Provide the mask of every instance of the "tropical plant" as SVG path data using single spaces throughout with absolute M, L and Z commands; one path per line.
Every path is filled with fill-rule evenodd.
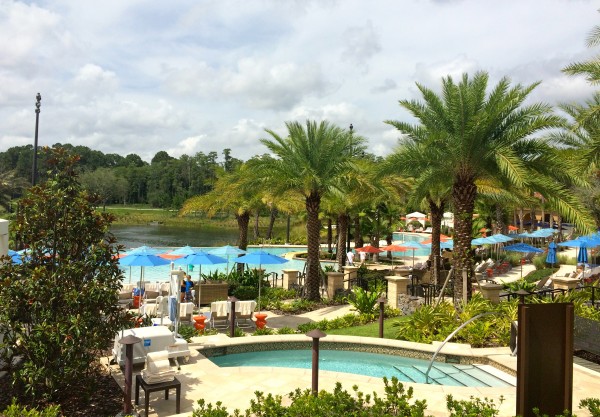
M 307 230 L 308 254 L 307 258 L 306 297 L 311 300 L 316 301 L 320 299 L 320 273 L 319 258 L 321 229 L 319 215 L 322 198 L 338 183 L 338 178 L 353 170 L 352 157 L 363 149 L 363 139 L 327 122 L 318 123 L 307 121 L 305 126 L 297 122 L 286 122 L 288 136 L 284 138 L 272 130 L 265 130 L 272 138 L 260 140 L 276 158 L 266 157 L 249 161 L 256 179 L 259 178 L 262 184 L 276 195 L 292 191 L 304 197 L 307 216 Z
M 355 286 L 351 291 L 351 295 L 347 297 L 347 301 L 355 308 L 353 309 L 357 311 L 361 314 L 372 314 L 376 309 L 377 305 L 377 301 L 384 290 L 383 286 L 378 286 L 371 291 L 364 290 L 363 288 Z
M 471 396 L 469 401 L 463 400 L 455 400 L 452 395 L 447 395 L 447 408 L 450 412 L 449 417 L 493 417 L 498 416 L 499 410 L 494 401 L 487 398 L 482 399 Z M 500 397 L 500 405 L 504 401 L 503 397 Z
M 465 73 L 458 84 L 449 76 L 442 79 L 442 93 L 439 97 L 434 91 L 422 85 L 416 84 L 425 101 L 403 100 L 399 102 L 421 123 L 416 125 L 398 121 L 386 121 L 406 135 L 402 143 L 418 145 L 429 163 L 425 174 L 451 191 L 455 225 L 454 248 L 455 293 L 458 300 L 470 298 L 471 285 L 467 285 L 467 294 L 462 294 L 463 278 L 470 282 L 473 272 L 473 260 L 471 252 L 471 239 L 474 205 L 478 190 L 477 181 L 488 180 L 505 187 L 509 185 L 542 193 L 562 214 L 571 219 L 582 230 L 589 230 L 590 217 L 577 199 L 572 195 L 567 186 L 573 183 L 583 183 L 566 162 L 556 156 L 556 152 L 545 140 L 531 136 L 543 130 L 563 126 L 563 120 L 552 114 L 550 106 L 536 103 L 524 105 L 525 100 L 538 83 L 527 86 L 518 85 L 511 87 L 509 79 L 504 78 L 488 93 L 488 74 L 479 71 L 472 79 Z
M 118 294 L 123 278 L 116 256 L 120 249 L 109 229 L 113 216 L 95 211 L 96 200 L 81 189 L 76 172 L 78 157 L 69 154 L 62 148 L 47 149 L 48 180 L 30 189 L 20 201 L 14 227 L 16 233 L 28 248 L 27 259 L 20 264 L 0 261 L 0 332 L 3 337 L 0 348 L 4 363 L 12 363 L 17 356 L 21 360 L 12 375 L 15 389 L 24 388 L 29 398 L 59 400 L 70 394 L 90 392 L 94 388 L 99 368 L 97 358 L 110 345 L 118 331 L 132 319 L 118 307 Z
M 29 407 L 22 406 L 17 403 L 14 397 L 11 404 L 5 410 L 1 411 L 0 414 L 3 417 L 60 417 L 60 406 L 56 405 L 51 405 L 46 407 L 42 410 L 32 409 L 27 408 Z
M 181 337 L 189 343 L 193 342 L 191 341 L 192 337 L 196 337 L 199 336 L 199 331 L 194 328 L 196 327 L 189 325 L 180 325 L 178 328 L 178 332 Z

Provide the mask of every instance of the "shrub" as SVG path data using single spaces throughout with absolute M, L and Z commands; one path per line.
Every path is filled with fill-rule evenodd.
M 493 417 L 498 415 L 499 411 L 493 400 L 486 398 L 482 400 L 478 398 L 470 397 L 470 401 L 460 400 L 455 400 L 451 395 L 447 395 L 447 408 L 450 412 L 449 417 Z M 504 401 L 500 396 L 500 404 Z
M 257 328 L 252 335 L 254 336 L 271 335 L 275 334 L 275 330 L 274 329 L 265 327 L 266 328 Z
M 592 417 L 600 417 L 600 399 L 596 398 L 588 398 L 581 400 L 579 406 L 583 408 L 583 407 L 587 408 L 590 413 L 591 413 Z
M 257 298 L 258 296 L 258 289 L 254 287 L 250 286 L 239 286 L 234 289 L 231 292 L 233 296 L 240 300 L 252 300 Z
M 284 327 L 286 326 L 282 327 L 277 330 L 277 334 L 294 334 L 298 333 L 293 329 L 289 327 Z
M 17 404 L 16 400 L 13 397 L 12 404 L 3 411 L 0 414 L 3 417 L 60 417 L 60 407 L 57 405 L 52 405 L 45 408 L 39 411 L 35 409 L 28 409 L 27 407 L 23 406 Z
M 379 284 L 374 291 L 367 291 L 360 287 L 355 287 L 352 289 L 352 293 L 348 298 L 347 296 L 347 301 L 353 306 L 355 310 L 362 314 L 369 314 L 373 313 L 377 305 L 377 301 L 383 289 Z
M 245 412 L 245 416 L 269 416 L 302 417 L 310 415 L 312 417 L 346 417 L 350 415 L 356 417 L 368 417 L 372 416 L 385 417 L 425 417 L 426 401 L 413 400 L 413 388 L 405 390 L 403 385 L 394 377 L 391 382 L 384 378 L 385 390 L 385 395 L 381 397 L 377 394 L 366 395 L 358 391 L 358 387 L 353 387 L 353 393 L 342 389 L 341 383 L 337 383 L 332 392 L 320 391 L 316 397 L 311 391 L 297 389 L 289 395 L 289 399 L 285 403 L 290 405 L 283 405 L 283 397 L 269 394 L 265 396 L 262 392 L 256 391 L 256 399 L 252 400 L 250 407 Z M 219 403 L 214 407 L 203 400 L 197 402 L 199 408 L 194 410 L 193 417 L 229 417 L 227 410 Z M 242 415 L 237 409 L 231 416 L 238 417 Z
M 194 326 L 190 325 L 180 325 L 178 328 L 178 334 L 189 343 L 190 341 L 191 343 L 191 338 L 194 337 L 199 336 L 199 332 L 196 330 Z
M 527 274 L 523 279 L 530 283 L 535 282 L 536 282 L 544 278 L 553 274 L 556 270 L 551 268 L 545 268 L 541 269 L 538 269 Z

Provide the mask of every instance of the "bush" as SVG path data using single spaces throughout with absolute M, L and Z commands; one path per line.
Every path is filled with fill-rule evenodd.
M 23 406 L 17 404 L 16 400 L 13 397 L 12 404 L 3 411 L 0 414 L 3 417 L 60 417 L 60 407 L 57 405 L 52 405 L 47 407 L 40 411 L 33 409 L 28 409 L 27 407 Z
M 494 401 L 487 398 L 481 399 L 471 396 L 470 401 L 460 400 L 455 400 L 451 395 L 447 395 L 447 408 L 450 412 L 449 417 L 493 417 L 498 415 L 499 410 L 494 403 Z M 504 399 L 500 396 L 500 404 Z
M 580 402 L 579 406 L 583 408 L 583 407 L 587 408 L 590 413 L 591 413 L 592 417 L 600 417 L 600 399 L 596 398 L 587 398 L 585 399 L 580 401 Z
M 383 287 L 381 285 L 377 285 L 374 291 L 367 291 L 362 288 L 358 287 L 353 287 L 351 295 L 346 299 L 354 308 L 357 311 L 361 314 L 372 314 L 375 310 L 377 305 L 377 301 L 383 291 Z
M 236 297 L 239 300 L 255 300 L 258 296 L 258 288 L 250 286 L 239 286 L 231 291 L 232 295 Z
M 194 337 L 199 336 L 200 333 L 196 330 L 194 326 L 190 325 L 180 325 L 178 328 L 178 334 L 189 343 L 191 342 L 191 338 Z
M 256 399 L 252 400 L 250 408 L 245 411 L 245 416 L 269 416 L 302 417 L 310 415 L 312 417 L 345 417 L 349 416 L 360 417 L 425 417 L 426 401 L 422 400 L 413 400 L 413 388 L 406 389 L 395 377 L 390 381 L 384 377 L 385 395 L 381 397 L 377 394 L 365 395 L 355 386 L 352 393 L 343 389 L 341 384 L 337 383 L 332 393 L 322 390 L 315 397 L 310 390 L 303 390 L 297 389 L 289 395 L 289 399 L 285 403 L 290 405 L 283 405 L 283 397 L 269 394 L 265 396 L 262 392 L 256 391 Z M 198 400 L 198 408 L 194 409 L 192 417 L 229 417 L 227 410 L 219 403 L 214 407 L 203 400 Z M 231 416 L 238 417 L 242 415 L 237 409 Z
M 258 328 L 254 331 L 253 336 L 271 335 L 275 334 L 275 330 L 270 328 L 266 328 L 266 327 L 261 329 L 259 328 Z
M 293 329 L 289 327 L 282 327 L 278 329 L 277 330 L 277 334 L 283 335 L 284 334 L 294 334 L 298 333 Z

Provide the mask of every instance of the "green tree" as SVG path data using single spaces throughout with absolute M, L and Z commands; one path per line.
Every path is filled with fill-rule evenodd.
M 4 172 L 0 172 L 0 207 L 2 207 L 9 212 L 11 209 L 10 205 L 12 200 L 15 196 L 19 196 L 24 188 L 29 183 L 24 178 L 20 178 L 15 176 L 15 171 L 8 171 Z
M 569 181 L 581 182 L 566 163 L 556 156 L 555 150 L 550 147 L 546 140 L 531 136 L 543 130 L 563 126 L 563 120 L 553 114 L 550 105 L 536 103 L 524 105 L 525 100 L 538 83 L 527 86 L 517 85 L 511 87 L 509 79 L 504 78 L 487 94 L 488 74 L 479 71 L 472 79 L 466 73 L 458 84 L 449 76 L 442 79 L 442 92 L 439 96 L 433 91 L 417 83 L 424 101 L 403 100 L 399 103 L 421 122 L 416 125 L 398 121 L 386 121 L 413 140 L 421 144 L 428 149 L 430 177 L 442 181 L 451 181 L 451 191 L 455 222 L 454 250 L 455 292 L 459 299 L 470 296 L 473 260 L 471 249 L 471 240 L 474 206 L 478 190 L 477 181 L 489 179 L 499 184 L 538 191 L 556 203 L 562 213 L 573 220 L 583 230 L 589 230 L 589 216 L 580 203 L 573 196 L 564 184 Z
M 107 203 L 117 200 L 124 201 L 127 187 L 127 180 L 121 177 L 118 177 L 113 169 L 105 168 L 99 168 L 94 171 L 89 171 L 85 172 L 80 175 L 80 181 L 83 187 L 89 192 L 98 196 L 100 201 L 105 209 Z
M 304 200 L 307 214 L 307 241 L 308 251 L 307 258 L 306 297 L 311 300 L 320 300 L 320 273 L 321 273 L 319 260 L 321 224 L 319 218 L 321 200 L 336 184 L 341 176 L 353 169 L 353 157 L 363 150 L 364 139 L 329 123 L 324 121 L 320 123 L 307 121 L 305 126 L 298 122 L 286 122 L 288 136 L 284 138 L 271 130 L 266 130 L 272 139 L 260 139 L 276 158 L 265 157 L 251 161 L 256 175 L 275 195 L 290 191 L 301 195 Z
M 14 227 L 28 248 L 27 258 L 20 264 L 0 261 L 0 332 L 3 337 L 0 347 L 5 363 L 11 363 L 17 356 L 22 359 L 12 374 L 16 388 L 25 388 L 25 393 L 34 399 L 60 400 L 69 394 L 93 391 L 97 373 L 97 358 L 110 344 L 127 318 L 117 305 L 122 276 L 116 257 L 119 248 L 113 235 L 108 231 L 113 217 L 105 213 L 97 213 L 89 195 L 81 189 L 76 173 L 77 157 L 68 155 L 64 149 L 49 149 L 49 165 L 48 180 L 33 188 L 20 201 L 20 207 Z

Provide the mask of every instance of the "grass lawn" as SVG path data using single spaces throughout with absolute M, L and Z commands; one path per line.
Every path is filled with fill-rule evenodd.
M 346 328 L 327 330 L 325 333 L 335 335 L 343 335 L 367 337 L 379 337 L 379 321 L 365 325 Z M 394 322 L 407 320 L 409 316 L 403 316 L 396 318 L 391 318 L 384 320 L 384 338 L 395 339 L 396 329 L 392 325 Z

